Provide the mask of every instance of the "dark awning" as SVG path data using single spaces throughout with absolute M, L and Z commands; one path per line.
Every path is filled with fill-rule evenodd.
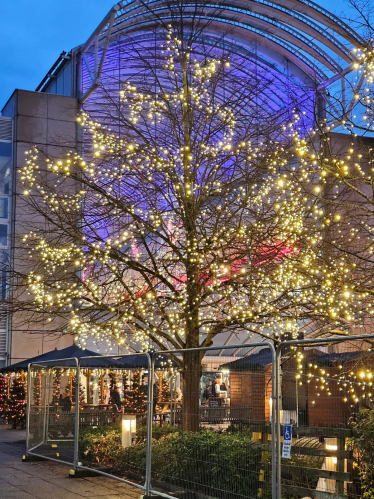
M 130 369 L 139 368 L 148 369 L 148 359 L 146 354 L 142 354 L 138 355 L 130 355 L 122 357 L 117 357 L 113 356 L 113 360 L 117 363 L 117 366 L 123 369 Z M 155 360 L 155 368 L 159 370 L 162 369 L 166 369 L 172 366 L 176 366 L 176 363 L 172 360 L 170 356 L 166 354 L 157 354 Z
M 68 359 L 77 358 L 79 359 L 86 356 L 91 356 L 100 357 L 100 354 L 89 350 L 83 349 L 75 345 L 73 345 L 66 348 L 59 350 L 56 349 L 34 357 L 7 366 L 0 369 L 0 372 L 12 372 L 27 371 L 29 363 L 47 362 L 47 364 L 41 364 L 48 366 L 48 362 L 51 362 L 51 364 L 56 365 L 56 361 L 60 359 Z M 75 364 L 73 360 L 69 360 L 67 367 L 73 367 Z
M 257 353 L 242 357 L 234 361 L 224 364 L 220 366 L 220 370 L 227 369 L 231 371 L 254 371 L 261 370 L 268 364 L 272 363 L 272 351 L 268 348 L 264 348 Z
M 358 350 L 354 351 L 351 351 L 335 353 L 324 353 L 318 356 L 308 358 L 309 362 L 314 362 L 321 366 L 331 367 L 336 364 L 342 364 L 355 361 L 362 360 L 370 358 L 373 359 L 374 351 L 365 350 Z
M 221 365 L 219 370 L 226 369 L 233 371 L 255 371 L 262 370 L 267 365 L 273 363 L 272 353 L 270 348 L 262 348 L 259 352 L 239 358 L 237 360 Z M 326 362 L 331 361 L 341 355 L 348 360 L 348 356 L 344 354 L 326 354 L 317 349 L 313 348 L 304 352 L 307 361 L 318 362 Z M 293 358 L 293 354 L 288 354 L 289 358 Z M 287 360 L 285 357 L 283 360 Z
M 79 359 L 81 368 L 133 369 L 148 369 L 148 359 L 146 354 L 132 354 L 120 357 L 114 355 L 109 357 L 95 352 L 73 345 L 64 349 L 51 351 L 2 368 L 0 369 L 0 373 L 27 371 L 29 363 L 36 364 L 40 363 L 40 366 L 47 367 L 62 367 L 73 368 L 77 365 L 75 359 Z M 170 366 L 175 365 L 168 356 L 160 354 L 156 355 L 155 365 L 156 369 L 165 369 Z

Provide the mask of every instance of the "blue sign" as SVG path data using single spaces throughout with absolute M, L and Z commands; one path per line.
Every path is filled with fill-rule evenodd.
M 282 458 L 285 458 L 289 459 L 291 454 L 292 434 L 292 425 L 284 425 L 283 428 L 283 439 L 282 454 Z

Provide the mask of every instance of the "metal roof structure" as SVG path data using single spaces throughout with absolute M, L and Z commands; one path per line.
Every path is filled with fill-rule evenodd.
M 358 64 L 353 48 L 365 47 L 365 41 L 347 24 L 330 12 L 309 0 L 233 0 L 229 1 L 215 0 L 170 1 L 158 0 L 123 0 L 113 6 L 86 42 L 67 53 L 63 52 L 38 87 L 37 91 L 77 96 L 82 104 L 102 85 L 106 77 L 115 67 L 116 77 L 121 79 L 131 74 L 132 68 L 118 68 L 118 46 L 125 43 L 130 37 L 146 44 L 157 36 L 157 27 L 168 24 L 173 15 L 173 8 L 183 8 L 183 21 L 188 25 L 189 20 L 198 13 L 208 24 L 203 34 L 205 43 L 217 44 L 220 39 L 228 51 L 248 61 L 248 75 L 261 71 L 264 78 L 272 79 L 273 83 L 260 98 L 261 106 L 271 106 L 276 110 L 286 103 L 285 92 L 293 86 L 298 87 L 304 99 L 336 82 L 340 79 L 344 88 L 344 79 Z

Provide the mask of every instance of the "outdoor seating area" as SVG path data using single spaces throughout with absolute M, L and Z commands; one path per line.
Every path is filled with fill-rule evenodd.
M 72 366 L 79 360 L 79 414 L 81 426 L 97 426 L 120 419 L 121 414 L 136 414 L 138 418 L 145 418 L 147 407 L 148 375 L 146 355 L 105 356 L 73 346 L 59 351 L 54 350 L 43 355 L 7 367 L 0 372 L 0 414 L 4 419 L 6 411 L 6 400 L 11 401 L 10 392 L 13 384 L 17 384 L 16 396 L 24 422 L 17 425 L 25 425 L 28 367 L 30 363 L 31 388 L 30 403 L 31 412 L 41 407 L 42 397 L 47 397 L 50 427 L 61 425 L 76 409 L 76 386 L 77 368 Z M 373 407 L 370 378 L 374 369 L 374 353 L 358 351 L 330 354 L 315 348 L 304 350 L 302 373 L 296 355 L 285 359 L 282 365 L 283 391 L 281 417 L 282 422 L 295 424 L 299 426 L 345 426 L 355 406 Z M 265 348 L 257 352 L 217 366 L 214 372 L 203 372 L 200 380 L 199 419 L 202 424 L 233 423 L 263 423 L 271 420 L 272 402 L 272 352 Z M 155 363 L 154 386 L 152 397 L 154 423 L 180 425 L 183 411 L 182 376 L 174 361 L 160 354 Z M 356 384 L 360 385 L 360 399 L 354 391 Z M 319 399 L 322 389 L 326 389 L 327 397 Z M 332 400 L 337 411 L 327 410 Z M 324 381 L 324 373 L 328 370 L 329 381 Z M 48 383 L 42 382 L 47 372 L 49 377 Z

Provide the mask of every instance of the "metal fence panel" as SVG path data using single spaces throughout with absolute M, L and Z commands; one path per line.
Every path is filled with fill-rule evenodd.
M 362 410 L 374 410 L 374 355 L 367 343 L 374 334 L 330 339 L 285 341 L 276 348 L 267 343 L 142 354 L 117 356 L 111 368 L 91 368 L 83 360 L 70 359 L 29 365 L 27 436 L 27 452 L 112 476 L 162 497 L 212 499 L 233 499 L 256 498 L 293 499 L 307 497 L 322 499 L 355 499 L 362 496 L 358 465 L 359 449 L 352 446 L 353 425 Z
M 72 360 L 66 367 L 62 361 L 51 363 L 30 364 L 28 375 L 29 382 L 28 387 L 27 437 L 26 448 L 27 453 L 67 463 L 74 464 L 74 459 L 76 436 L 76 417 L 77 395 L 76 388 L 77 370 Z
M 146 451 L 138 453 L 138 448 L 147 441 L 147 420 L 150 402 L 153 398 L 149 392 L 152 378 L 152 366 L 149 354 L 116 356 L 116 366 L 110 369 L 81 367 L 81 376 L 88 388 L 85 394 L 85 399 L 79 412 L 78 463 L 78 468 L 87 468 L 103 474 L 107 474 L 141 488 L 145 488 L 147 480 Z
M 262 343 L 261 347 L 241 346 L 239 351 L 234 346 L 229 349 L 213 348 L 200 351 L 191 367 L 192 373 L 185 369 L 191 363 L 187 357 L 194 350 L 169 354 L 168 365 L 178 365 L 175 369 L 165 366 L 164 370 L 155 370 L 155 395 L 154 402 L 151 481 L 152 492 L 180 498 L 191 497 L 225 499 L 272 498 L 272 451 L 274 444 L 271 421 L 273 408 L 272 387 L 273 353 L 272 348 Z
M 278 450 L 280 457 L 278 471 L 278 499 L 292 499 L 308 497 L 326 499 L 352 499 L 362 497 L 360 478 L 357 469 L 357 449 L 352 448 L 350 441 L 352 434 L 352 424 L 362 409 L 374 409 L 371 379 L 374 375 L 374 356 L 368 349 L 369 344 L 361 340 L 369 340 L 373 335 L 316 340 L 297 340 L 285 342 L 278 349 L 278 360 L 280 376 L 279 385 L 280 402 L 278 431 L 280 436 Z M 286 439 L 287 433 L 290 438 L 290 446 Z

